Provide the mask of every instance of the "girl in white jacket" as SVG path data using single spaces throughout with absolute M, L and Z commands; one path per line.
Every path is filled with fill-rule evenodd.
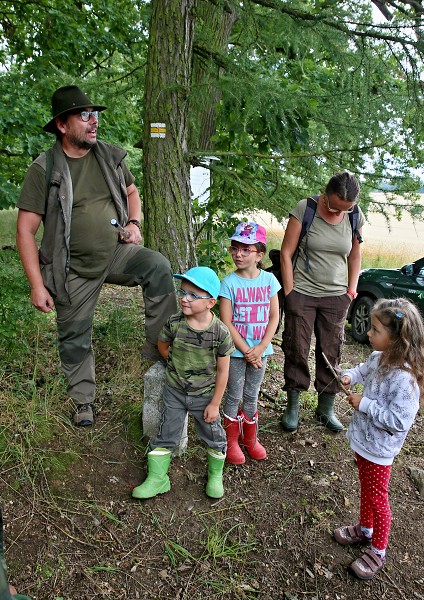
M 335 541 L 343 545 L 363 544 L 368 546 L 363 554 L 350 565 L 350 570 L 360 579 L 372 579 L 384 565 L 391 522 L 391 513 L 388 495 L 391 466 L 395 457 L 400 451 L 418 410 L 421 396 L 424 392 L 424 327 L 422 319 L 414 304 L 403 298 L 377 301 L 371 315 L 371 325 L 368 336 L 374 351 L 365 363 L 343 372 L 341 380 L 345 386 L 363 383 L 363 393 L 351 393 L 347 399 L 355 410 L 346 435 L 355 454 L 359 474 L 361 494 L 360 499 L 360 519 L 358 524 L 338 528 L 334 532 Z

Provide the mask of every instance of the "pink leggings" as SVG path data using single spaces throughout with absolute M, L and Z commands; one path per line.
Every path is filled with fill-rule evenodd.
M 372 541 L 372 545 L 379 550 L 383 550 L 387 547 L 391 523 L 391 511 L 388 496 L 388 490 L 391 472 L 391 465 L 382 465 L 376 464 L 366 459 L 355 453 L 359 475 L 361 489 L 360 506 L 360 524 L 364 527 L 369 528 L 373 528 Z

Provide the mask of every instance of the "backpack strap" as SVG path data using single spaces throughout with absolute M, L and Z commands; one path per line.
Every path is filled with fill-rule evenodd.
M 303 217 L 301 230 L 295 252 L 294 252 L 292 260 L 293 265 L 293 269 L 295 268 L 299 253 L 299 248 L 300 244 L 303 239 L 307 234 L 310 228 L 316 212 L 317 204 L 319 197 L 317 194 L 312 197 L 307 197 L 307 203 Z M 307 245 L 307 240 L 306 238 L 305 249 L 305 269 L 308 273 L 309 269 L 309 259 Z
M 54 158 L 53 155 L 53 151 L 50 147 L 45 153 L 46 157 L 46 166 L 45 175 L 46 189 L 45 204 L 46 202 L 45 211 L 45 215 L 47 212 L 47 204 L 49 196 L 51 182 L 51 178 L 53 169 Z
M 359 205 L 355 204 L 353 210 L 349 215 L 349 220 L 351 225 L 352 231 L 352 244 L 355 236 L 356 236 L 359 244 L 363 243 L 363 239 L 359 232 L 358 228 L 359 210 L 358 206 Z

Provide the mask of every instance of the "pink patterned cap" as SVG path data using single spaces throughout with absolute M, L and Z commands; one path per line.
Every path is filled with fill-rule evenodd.
M 266 246 L 266 230 L 264 227 L 257 224 L 253 222 L 242 222 L 237 225 L 234 235 L 229 239 L 236 241 L 249 245 L 258 243 L 262 243 Z

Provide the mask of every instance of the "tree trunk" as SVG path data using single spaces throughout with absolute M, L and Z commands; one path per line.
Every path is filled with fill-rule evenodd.
M 237 14 L 235 10 L 230 10 L 226 5 L 212 3 L 207 0 L 199 0 L 197 7 L 199 18 L 203 25 L 200 37 L 202 45 L 194 48 L 194 54 L 190 113 L 192 117 L 192 129 L 190 139 L 190 150 L 197 151 L 213 150 L 213 144 L 212 138 L 216 132 L 216 110 L 221 98 L 221 93 L 217 88 L 217 82 L 223 69 L 219 62 L 219 57 L 222 53 L 226 53 L 232 29 L 237 19 Z
M 191 72 L 194 27 L 193 22 L 193 12 L 195 0 L 153 0 L 146 76 L 143 145 L 143 176 L 144 232 L 146 246 L 156 249 L 168 257 L 175 271 L 182 272 L 196 264 L 195 246 L 192 219 L 190 189 L 190 167 L 187 156 L 188 114 L 188 103 Z M 161 129 L 153 131 L 151 123 L 164 124 L 166 129 L 165 138 Z M 152 133 L 158 135 L 162 137 L 152 137 Z

